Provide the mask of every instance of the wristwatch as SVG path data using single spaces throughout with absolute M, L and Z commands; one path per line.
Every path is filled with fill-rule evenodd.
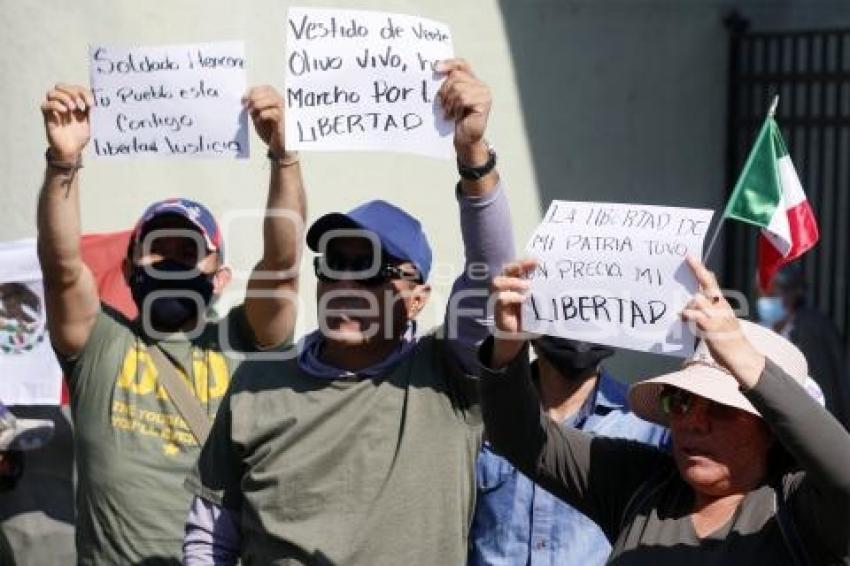
M 488 143 L 487 144 L 489 157 L 486 163 L 477 167 L 465 165 L 458 159 L 457 161 L 458 173 L 464 179 L 476 181 L 480 179 L 492 171 L 496 165 L 497 157 L 494 146 Z

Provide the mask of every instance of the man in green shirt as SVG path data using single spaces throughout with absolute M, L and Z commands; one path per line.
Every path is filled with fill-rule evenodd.
M 452 60 L 440 65 L 446 76 L 438 98 L 455 125 L 454 141 L 461 180 L 457 187 L 466 264 L 454 287 L 441 331 L 418 337 L 415 320 L 430 297 L 431 250 L 419 221 L 385 201 L 370 201 L 345 214 L 333 213 L 319 218 L 306 234 L 309 247 L 323 255 L 316 259 L 319 329 L 306 337 L 296 359 L 283 362 L 248 361 L 237 371 L 197 465 L 186 484 L 196 495 L 187 525 L 183 562 L 188 566 L 234 564 L 241 557 L 243 564 L 452 565 L 464 563 L 475 494 L 474 467 L 482 439 L 476 380 L 469 376 L 477 345 L 488 334 L 483 321 L 490 275 L 498 272 L 514 250 L 506 196 L 495 170 L 495 152 L 483 139 L 491 104 L 489 91 L 464 61 Z
M 79 172 L 82 152 L 90 137 L 89 111 L 94 103 L 88 90 L 80 86 L 59 84 L 48 92 L 41 106 L 48 141 L 47 166 L 38 206 L 38 250 L 44 277 L 48 327 L 53 346 L 68 376 L 75 435 L 78 478 L 77 507 L 77 548 L 79 564 L 178 564 L 184 519 L 190 500 L 180 484 L 199 453 L 199 443 L 162 383 L 163 365 L 153 357 L 162 353 L 197 400 L 201 411 L 213 415 L 227 388 L 237 357 L 227 355 L 234 349 L 273 348 L 289 339 L 294 325 L 295 303 L 288 299 L 297 287 L 297 275 L 292 269 L 297 263 L 305 206 L 297 155 L 286 153 L 283 132 L 282 98 L 270 86 L 250 89 L 243 101 L 257 132 L 269 148 L 272 163 L 267 204 L 263 254 L 249 281 L 246 302 L 219 321 L 208 321 L 205 314 L 232 277 L 224 263 L 222 235 L 211 213 L 203 205 L 186 199 L 170 199 L 152 204 L 145 212 L 131 235 L 124 271 L 140 316 L 132 322 L 100 303 L 94 278 L 80 257 Z

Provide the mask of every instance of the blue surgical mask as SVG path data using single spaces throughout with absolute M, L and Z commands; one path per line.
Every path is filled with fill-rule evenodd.
M 762 325 L 768 327 L 773 327 L 778 323 L 786 319 L 788 314 L 781 297 L 760 297 L 757 302 L 757 311 L 759 320 Z

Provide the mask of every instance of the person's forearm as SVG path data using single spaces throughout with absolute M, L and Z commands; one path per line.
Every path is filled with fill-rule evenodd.
M 185 535 L 183 545 L 183 566 L 231 566 L 237 563 L 240 552 L 240 538 L 238 522 L 234 514 L 230 511 L 196 496 L 193 500 L 185 528 Z
M 825 496 L 824 503 L 831 507 L 840 507 L 840 501 L 844 501 L 844 509 L 850 501 L 850 475 L 847 470 L 850 463 L 850 436 L 837 420 L 807 394 L 803 388 L 772 362 L 768 360 L 763 373 L 754 388 L 745 390 L 744 394 L 759 411 L 779 441 L 792 454 L 808 475 L 808 480 L 817 485 Z
M 510 338 L 500 338 L 496 336 L 493 341 L 492 353 L 490 357 L 489 367 L 494 370 L 500 370 L 504 368 L 514 360 L 524 349 L 526 341 Z
M 265 219 L 263 225 L 263 255 L 261 263 L 266 270 L 274 272 L 292 271 L 296 269 L 306 214 L 306 200 L 299 161 L 289 162 L 288 159 L 298 159 L 287 155 L 279 161 L 272 160 L 270 164 L 271 169 Z
M 479 140 L 478 142 L 465 146 L 455 146 L 458 161 L 465 166 L 474 167 L 480 167 L 486 164 L 489 158 L 489 148 L 484 140 Z M 495 168 L 480 179 L 475 180 L 463 179 L 461 182 L 461 188 L 464 195 L 474 197 L 484 196 L 498 185 L 499 179 L 498 171 Z
M 80 249 L 81 224 L 79 198 L 79 171 L 67 171 L 47 165 L 44 182 L 39 197 L 37 213 L 38 245 L 39 257 L 46 285 L 69 286 L 79 278 L 83 265 Z
M 446 313 L 446 329 L 449 340 L 448 345 L 463 368 L 469 370 L 474 367 L 478 346 L 488 334 L 486 309 L 489 295 L 489 286 L 492 280 L 515 255 L 515 248 L 509 206 L 503 183 L 497 183 L 489 192 L 482 196 L 459 195 L 461 230 L 464 246 L 465 263 L 463 271 L 454 284 Z
M 485 363 L 480 382 L 481 404 L 486 437 L 496 451 L 509 459 L 514 466 L 526 475 L 533 478 L 536 474 L 538 461 L 546 441 L 545 432 L 541 424 L 542 414 L 538 396 L 531 383 L 527 344 L 523 343 L 516 356 L 503 367 L 496 369 L 490 369 L 493 342 L 488 340 L 482 348 L 481 361 Z
M 299 263 L 306 212 L 306 201 L 301 174 L 300 163 L 288 154 L 277 160 L 272 160 L 266 213 L 263 225 L 263 255 L 249 280 L 245 306 L 245 313 L 258 347 L 264 348 L 276 346 L 287 340 L 293 332 L 296 313 L 296 299 Z

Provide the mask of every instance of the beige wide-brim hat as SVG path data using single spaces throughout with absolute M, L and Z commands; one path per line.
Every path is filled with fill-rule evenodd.
M 718 403 L 740 409 L 761 416 L 741 392 L 737 380 L 724 368 L 714 360 L 704 340 L 701 340 L 694 353 L 684 364 L 683 369 L 633 384 L 629 391 L 629 399 L 631 410 L 640 417 L 646 420 L 667 426 L 669 421 L 660 406 L 659 395 L 665 385 L 677 387 Z M 802 387 L 808 376 L 807 362 L 800 350 L 790 342 L 773 331 L 752 322 L 739 320 L 742 330 L 754 348 L 786 372 Z

